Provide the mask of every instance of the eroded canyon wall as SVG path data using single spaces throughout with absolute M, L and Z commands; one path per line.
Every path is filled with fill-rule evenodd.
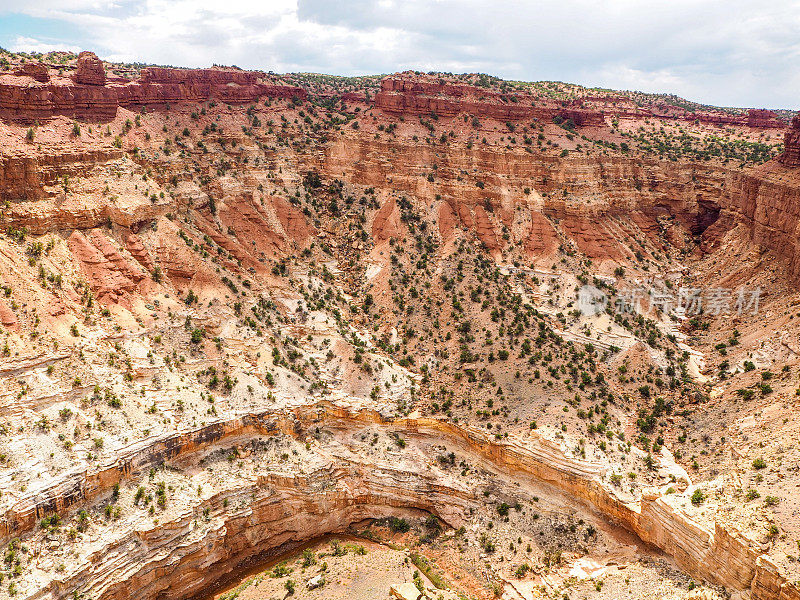
M 562 240 L 574 241 L 579 249 L 593 259 L 621 261 L 632 257 L 630 240 L 643 235 L 657 246 L 669 242 L 669 235 L 658 221 L 663 217 L 674 220 L 686 234 L 699 235 L 717 218 L 718 198 L 725 183 L 728 171 L 711 165 L 613 157 L 558 157 L 460 145 L 442 147 L 356 138 L 336 140 L 326 148 L 325 153 L 307 165 L 330 177 L 343 179 L 354 184 L 387 188 L 431 201 L 431 218 L 438 223 L 440 237 L 447 242 L 456 226 L 474 231 L 490 252 L 499 254 L 516 240 L 503 235 L 505 231 L 515 231 L 533 256 L 549 254 Z M 523 215 L 526 231 L 517 231 Z
M 790 129 L 786 133 L 784 139 L 784 152 L 779 160 L 788 167 L 800 167 L 800 116 L 795 116 L 792 121 Z
M 576 126 L 602 126 L 614 119 L 624 118 L 641 119 L 653 118 L 700 123 L 718 126 L 738 126 L 762 129 L 780 129 L 787 125 L 774 112 L 763 109 L 751 109 L 736 115 L 730 112 L 703 110 L 687 110 L 668 103 L 647 107 L 638 106 L 627 97 L 608 95 L 589 95 L 568 100 L 529 95 L 512 88 L 504 94 L 481 86 L 449 82 L 443 79 L 414 72 L 407 72 L 383 78 L 374 103 L 375 107 L 388 114 L 418 117 L 469 115 L 478 119 L 493 119 L 501 122 L 508 121 L 535 120 L 546 124 L 558 118 L 562 121 L 571 120 Z
M 371 409 L 354 412 L 334 404 L 323 403 L 295 409 L 250 415 L 138 445 L 120 459 L 91 473 L 77 473 L 27 496 L 6 513 L 2 521 L 4 538 L 29 531 L 42 516 L 75 508 L 110 491 L 114 484 L 154 466 L 179 461 L 226 440 L 279 433 L 302 438 L 311 427 L 321 427 L 349 435 L 372 423 L 407 437 L 456 446 L 470 458 L 470 464 L 486 464 L 513 477 L 551 484 L 555 493 L 563 493 L 670 555 L 687 572 L 734 590 L 750 590 L 753 600 L 796 600 L 800 592 L 780 575 L 755 542 L 718 525 L 713 531 L 702 527 L 655 490 L 635 503 L 625 503 L 604 480 L 598 465 L 566 457 L 557 446 L 535 435 L 524 441 L 513 437 L 498 443 L 480 431 L 431 418 L 385 419 Z M 190 524 L 199 509 L 190 511 L 177 522 L 166 523 L 155 538 L 135 533 L 115 543 L 68 581 L 54 582 L 33 598 L 60 598 L 74 589 L 89 590 L 98 600 L 127 600 L 131 598 L 188 598 L 248 559 L 285 544 L 344 529 L 353 523 L 406 510 L 421 510 L 436 514 L 451 525 L 460 525 L 474 492 L 435 479 L 430 471 L 404 470 L 389 465 L 343 464 L 306 475 L 263 477 L 251 487 L 232 490 L 229 498 L 248 498 L 239 510 L 223 510 L 223 496 L 212 497 L 205 505 L 213 511 L 214 525 L 199 539 Z
M 705 232 L 706 242 L 712 242 L 739 225 L 745 238 L 755 246 L 768 250 L 785 265 L 789 278 L 796 283 L 800 282 L 800 249 L 797 242 L 800 219 L 800 168 L 784 166 L 776 161 L 762 166 L 750 172 L 728 171 L 718 202 L 721 212 L 719 220 Z

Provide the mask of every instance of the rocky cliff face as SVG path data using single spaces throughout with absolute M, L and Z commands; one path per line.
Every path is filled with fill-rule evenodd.
M 71 79 L 65 77 L 45 79 L 40 74 L 35 78 L 31 76 L 0 75 L 0 118 L 28 122 L 47 119 L 58 114 L 76 118 L 105 121 L 113 119 L 119 106 L 136 110 L 145 107 L 159 107 L 180 102 L 203 102 L 213 99 L 223 102 L 236 104 L 253 102 L 262 96 L 306 99 L 307 91 L 301 88 L 260 82 L 264 73 L 217 69 L 183 69 L 151 68 L 143 69 L 140 78 L 135 80 L 107 79 L 102 62 L 93 53 L 82 53 L 79 57 L 75 73 Z
M 747 125 L 754 128 L 785 128 L 787 124 L 783 121 L 772 111 L 764 109 L 751 109 L 747 111 L 746 122 Z
M 549 98 L 511 91 L 503 93 L 472 85 L 448 82 L 435 77 L 403 72 L 400 76 L 391 76 L 381 80 L 381 88 L 374 101 L 375 107 L 390 115 L 407 115 L 427 117 L 433 115 L 451 117 L 458 115 L 469 115 L 478 119 L 492 119 L 502 122 L 534 119 L 543 122 L 550 122 L 554 119 L 569 120 L 578 126 L 604 126 L 607 120 L 623 118 L 634 119 L 655 118 L 699 123 L 720 126 L 744 126 L 756 129 L 782 129 L 786 124 L 774 112 L 763 109 L 751 109 L 742 114 L 730 114 L 722 112 L 688 111 L 672 106 L 639 107 L 624 98 L 612 96 L 596 96 L 588 95 L 567 101 L 558 101 Z
M 520 228 L 519 221 L 526 221 L 524 236 L 532 257 L 543 257 L 549 254 L 559 231 L 583 252 L 597 260 L 617 260 L 630 256 L 630 239 L 643 235 L 658 245 L 662 243 L 659 217 L 672 217 L 683 231 L 701 234 L 716 218 L 716 197 L 725 179 L 724 170 L 697 164 L 673 165 L 656 161 L 629 160 L 625 158 L 543 157 L 520 152 L 505 152 L 489 149 L 457 147 L 442 149 L 407 143 L 402 145 L 371 140 L 339 140 L 328 147 L 323 160 L 313 166 L 326 174 L 343 174 L 347 181 L 368 186 L 379 186 L 390 180 L 393 188 L 418 196 L 429 194 L 429 183 L 419 175 L 431 164 L 436 163 L 438 199 L 433 199 L 442 238 L 447 242 L 456 226 L 474 231 L 490 252 L 500 254 L 518 240 L 503 237 L 503 229 Z M 391 212 L 387 205 L 377 217 L 382 229 Z M 526 187 L 538 190 L 537 196 L 523 193 Z
M 704 246 L 710 251 L 725 234 L 741 224 L 749 242 L 769 250 L 787 266 L 794 281 L 800 280 L 800 261 L 796 248 L 800 200 L 800 181 L 795 170 L 774 162 L 747 172 L 699 163 L 674 163 L 618 157 L 535 157 L 525 153 L 458 147 L 434 150 L 429 147 L 362 140 L 339 141 L 328 147 L 323 162 L 313 165 L 323 173 L 342 174 L 351 182 L 374 187 L 390 179 L 393 188 L 424 197 L 428 184 L 420 175 L 430 165 L 436 163 L 440 201 L 435 203 L 442 238 L 447 240 L 456 225 L 474 231 L 490 252 L 500 254 L 516 242 L 502 238 L 503 228 L 512 228 L 521 215 L 530 223 L 527 245 L 533 258 L 547 256 L 558 233 L 573 241 L 581 252 L 596 260 L 630 260 L 633 240 L 642 235 L 657 245 L 665 244 L 679 232 L 663 232 L 658 219 L 666 216 L 679 225 L 682 232 L 702 238 Z M 780 161 L 789 166 L 800 145 L 792 146 L 796 130 L 787 133 L 787 152 Z M 523 194 L 526 185 L 534 188 L 546 197 L 538 199 Z M 388 206 L 378 217 L 381 224 L 390 216 Z
M 570 120 L 579 126 L 604 125 L 604 117 L 602 112 L 573 108 L 560 107 L 554 102 L 548 102 L 525 95 L 514 95 L 512 100 L 504 95 L 475 86 L 440 83 L 417 77 L 388 77 L 381 81 L 381 88 L 374 101 L 375 107 L 388 114 L 398 115 L 428 116 L 432 114 L 448 117 L 464 114 L 480 119 L 487 118 L 503 121 L 516 121 L 533 119 L 550 122 L 555 117 Z
M 40 200 L 48 197 L 48 188 L 55 185 L 64 178 L 76 178 L 88 176 L 99 165 L 122 158 L 123 152 L 113 149 L 93 149 L 69 151 L 68 150 L 45 152 L 32 154 L 24 151 L 5 151 L 0 157 L 0 199 L 6 201 L 29 201 Z M 30 215 L 29 222 L 23 224 L 33 228 L 37 228 L 35 215 Z
M 706 241 L 713 240 L 721 236 L 723 232 L 741 224 L 748 240 L 759 247 L 770 250 L 788 269 L 789 276 L 795 281 L 800 281 L 800 257 L 796 243 L 800 221 L 800 179 L 793 166 L 788 168 L 777 163 L 765 165 L 751 173 L 731 171 L 727 175 L 718 204 L 722 210 L 717 226 L 712 226 L 706 233 Z M 788 156 L 784 155 L 782 162 L 791 164 L 791 149 Z

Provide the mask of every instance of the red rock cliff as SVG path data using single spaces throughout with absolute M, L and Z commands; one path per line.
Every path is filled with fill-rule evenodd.
M 69 78 L 63 77 L 48 79 L 41 73 L 24 73 L 0 75 L 0 119 L 30 122 L 58 115 L 95 120 L 107 120 L 114 117 L 119 107 L 137 109 L 146 106 L 160 106 L 185 102 L 202 102 L 213 98 L 223 102 L 238 104 L 253 102 L 263 96 L 285 98 L 298 97 L 305 100 L 308 92 L 300 87 L 262 83 L 263 72 L 228 69 L 194 69 L 148 68 L 142 70 L 140 79 L 132 81 L 121 79 L 107 79 L 101 62 L 93 53 L 81 53 L 75 73 Z
M 572 120 L 577 126 L 605 124 L 603 112 L 575 108 L 563 107 L 551 102 L 525 94 L 505 95 L 475 86 L 443 82 L 433 79 L 402 75 L 384 78 L 381 83 L 381 90 L 375 95 L 375 107 L 388 114 L 421 116 L 433 113 L 445 117 L 467 114 L 480 118 L 487 118 L 502 121 L 512 121 L 536 119 L 549 122 L 556 116 Z
M 785 133 L 784 143 L 785 149 L 783 155 L 779 158 L 783 164 L 790 167 L 796 167 L 800 166 L 800 115 L 793 117 L 791 128 Z

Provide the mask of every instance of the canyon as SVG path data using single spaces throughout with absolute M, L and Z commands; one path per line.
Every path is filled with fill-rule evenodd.
M 85 51 L 64 60 L 8 55 L 9 67 L 0 74 L 0 321 L 2 328 L 0 367 L 0 541 L 6 548 L 0 595 L 47 599 L 203 598 L 250 568 L 322 535 L 347 533 L 425 559 L 423 570 L 444 594 L 472 598 L 618 597 L 626 587 L 637 597 L 799 599 L 796 418 L 792 410 L 800 361 L 798 221 L 800 209 L 800 120 L 781 111 L 718 108 L 551 82 L 507 82 L 481 75 L 402 73 L 356 81 L 220 67 L 198 69 L 110 64 Z M 662 300 L 686 290 L 714 291 L 718 306 L 694 315 Z M 610 302 L 595 315 L 580 311 L 575 294 L 589 284 Z M 756 288 L 760 302 L 752 312 L 719 309 L 719 302 Z M 270 577 L 297 577 L 297 566 Z

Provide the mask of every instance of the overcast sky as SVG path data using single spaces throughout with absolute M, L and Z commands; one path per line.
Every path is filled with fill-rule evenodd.
M 281 72 L 308 71 L 345 75 L 386 73 L 409 69 L 461 72 L 484 72 L 510 79 L 557 80 L 611 88 L 674 93 L 696 101 L 720 105 L 800 109 L 800 0 L 761 1 L 718 0 L 532 0 L 524 1 L 458 0 L 133 0 L 0 0 L 0 45 L 14 51 L 45 51 L 55 49 L 92 50 L 105 59 L 200 67 L 216 63 Z

